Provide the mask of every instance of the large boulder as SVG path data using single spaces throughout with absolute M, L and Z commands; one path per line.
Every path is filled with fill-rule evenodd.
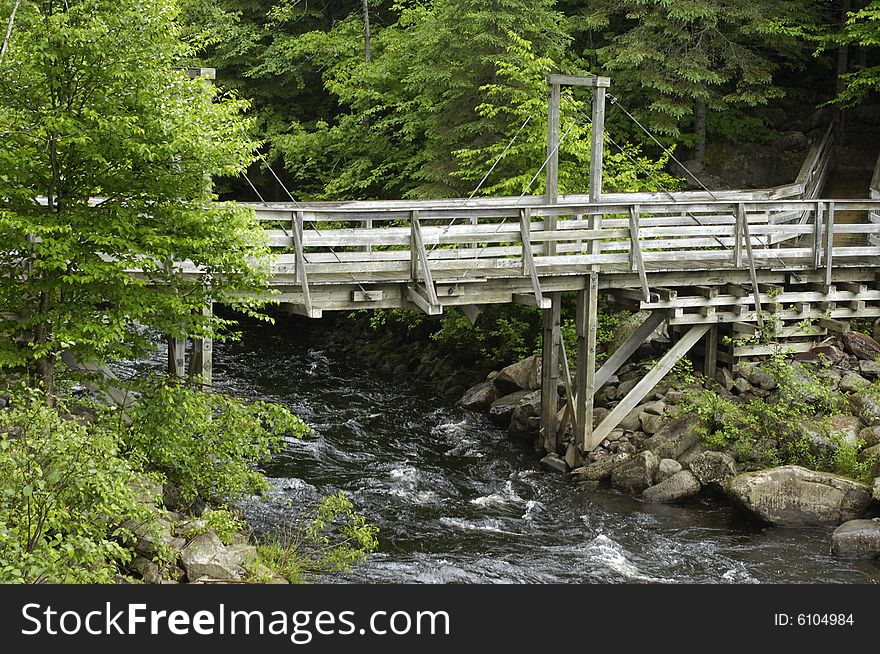
M 880 475 L 874 479 L 872 494 L 873 500 L 880 503 Z
M 865 447 L 871 447 L 880 444 L 880 426 L 874 425 L 875 426 L 866 427 L 859 432 L 858 437 L 865 445 Z
M 617 464 L 612 468 L 611 483 L 618 488 L 633 493 L 640 493 L 653 484 L 659 467 L 660 457 L 650 451 L 645 451 L 627 460 Z
M 215 533 L 208 532 L 196 536 L 181 552 L 181 561 L 190 581 L 194 581 L 202 577 L 220 580 L 239 580 L 245 571 L 241 561 L 241 557 L 230 552 Z
M 539 462 L 540 467 L 547 472 L 563 474 L 569 472 L 569 466 L 564 460 L 555 453 L 551 452 L 542 458 Z
M 497 398 L 497 388 L 493 381 L 485 381 L 471 387 L 467 390 L 459 401 L 459 405 L 466 410 L 482 412 L 487 411 L 491 405 Z
M 832 551 L 835 555 L 846 558 L 872 559 L 880 557 L 880 519 L 867 520 L 863 518 L 846 522 L 838 527 L 832 534 Z
M 645 448 L 654 452 L 659 458 L 669 458 L 679 460 L 681 456 L 690 450 L 701 442 L 701 436 L 698 431 L 700 424 L 700 418 L 693 413 L 675 418 L 667 423 L 656 433 L 645 442 Z
M 737 473 L 736 462 L 732 456 L 724 452 L 712 451 L 704 451 L 693 458 L 689 464 L 689 468 L 701 485 L 718 489 L 728 479 Z
M 501 395 L 508 394 L 523 390 L 536 390 L 540 388 L 540 372 L 541 356 L 537 354 L 506 367 L 492 380 Z
M 541 406 L 541 391 L 533 391 L 525 396 L 515 405 L 511 414 L 510 421 L 508 428 L 508 433 L 511 437 L 518 438 L 528 437 L 537 434 L 540 428 Z
M 862 391 L 870 382 L 860 375 L 854 372 L 847 372 L 842 378 L 839 384 L 839 390 L 848 393 L 856 393 Z
M 873 477 L 880 476 L 880 445 L 875 445 L 861 451 L 858 456 L 860 462 L 866 463 L 870 467 L 870 471 Z
M 771 524 L 782 526 L 805 526 L 836 525 L 862 516 L 871 499 L 871 488 L 865 484 L 833 474 L 813 471 L 799 466 L 783 466 L 765 470 L 736 475 L 723 484 L 724 491 L 732 501 L 756 517 Z
M 682 470 L 661 482 L 644 490 L 641 496 L 645 501 L 659 503 L 670 503 L 683 500 L 698 494 L 701 488 L 701 484 L 692 472 L 686 470 Z
M 499 398 L 491 404 L 488 413 L 491 422 L 501 429 L 505 429 L 509 426 L 513 412 L 517 405 L 526 397 L 530 395 L 531 391 L 519 391 Z
M 855 415 L 861 418 L 864 423 L 870 426 L 880 425 L 880 404 L 869 393 L 858 393 L 850 396 L 850 407 Z
M 673 459 L 661 459 L 655 481 L 659 483 L 678 473 L 682 470 L 682 464 Z
M 843 339 L 845 349 L 859 359 L 864 360 L 873 361 L 880 357 L 880 343 L 868 335 L 858 332 L 852 331 L 844 334 Z

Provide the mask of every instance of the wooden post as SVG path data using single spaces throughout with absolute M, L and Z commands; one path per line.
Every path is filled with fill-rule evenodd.
M 549 453 L 556 451 L 557 441 L 557 389 L 559 377 L 561 329 L 560 325 L 561 319 L 560 311 L 561 307 L 560 293 L 553 293 L 549 296 L 550 308 L 543 311 L 541 401 L 542 399 L 541 425 L 544 449 Z
M 167 371 L 171 375 L 181 377 L 185 377 L 186 373 L 185 362 L 185 356 L 186 340 L 168 335 L 167 339 L 168 349 Z
M 592 272 L 587 277 L 586 289 L 578 291 L 575 321 L 578 341 L 577 353 L 575 425 L 575 441 L 585 453 L 593 431 L 593 407 L 595 388 L 595 377 L 598 298 L 598 273 Z
M 828 205 L 827 216 L 825 224 L 825 232 L 824 236 L 825 246 L 825 257 L 824 261 L 825 265 L 824 277 L 825 285 L 830 286 L 832 279 L 834 226 L 835 216 L 835 205 L 832 200 Z
M 202 386 L 209 387 L 213 385 L 213 343 L 211 338 L 194 339 L 189 374 L 191 379 L 198 378 Z M 211 316 L 213 312 L 213 303 L 209 303 L 202 311 L 203 315 L 207 316 Z
M 714 380 L 717 369 L 718 347 L 718 326 L 713 324 L 705 336 L 705 344 L 703 374 L 709 380 Z
M 602 164 L 604 149 L 604 129 L 606 88 L 610 85 L 610 81 L 605 78 L 597 78 L 597 81 L 593 89 L 591 143 L 590 178 L 589 196 L 592 203 L 600 202 L 602 190 Z
M 559 146 L 561 85 L 556 82 L 548 81 L 549 88 L 548 103 L 548 123 L 546 177 L 545 202 L 549 205 L 556 204 L 558 200 L 558 150 Z M 555 215 L 544 216 L 544 227 L 546 231 L 555 231 L 557 219 Z M 547 256 L 553 256 L 556 251 L 556 245 L 554 241 L 544 241 L 542 251 Z

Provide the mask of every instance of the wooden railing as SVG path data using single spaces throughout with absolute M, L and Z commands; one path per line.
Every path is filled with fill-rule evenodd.
M 880 156 L 878 156 L 870 185 L 869 196 L 872 200 L 880 200 Z M 880 224 L 880 211 L 871 211 L 869 214 L 869 220 L 875 224 Z M 880 237 L 871 234 L 869 237 L 870 242 L 876 245 L 880 245 Z
M 834 266 L 880 266 L 880 248 L 864 237 L 844 246 L 832 246 L 834 234 L 863 235 L 880 239 L 880 223 L 870 221 L 869 214 L 880 212 L 880 199 L 872 200 L 818 200 L 671 202 L 614 202 L 529 206 L 505 205 L 449 206 L 448 202 L 418 203 L 418 209 L 400 202 L 370 203 L 370 208 L 353 208 L 349 205 L 303 205 L 296 209 L 254 206 L 274 246 L 281 249 L 272 269 L 274 285 L 300 285 L 306 297 L 316 284 L 409 283 L 409 298 L 430 313 L 440 312 L 437 285 L 485 282 L 489 279 L 524 278 L 531 280 L 531 294 L 520 300 L 543 306 L 542 277 L 580 275 L 593 269 L 605 273 L 638 273 L 642 292 L 648 297 L 647 275 L 654 272 L 741 269 L 822 269 L 829 280 Z M 863 222 L 835 224 L 835 211 L 864 212 Z M 779 223 L 777 218 L 795 212 L 805 215 L 804 222 Z M 547 216 L 556 216 L 555 227 L 547 230 Z M 360 299 L 370 302 L 369 291 L 364 288 Z

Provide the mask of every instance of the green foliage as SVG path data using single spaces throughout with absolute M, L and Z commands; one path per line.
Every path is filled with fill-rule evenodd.
M 128 562 L 134 554 L 119 543 L 125 531 L 118 528 L 125 520 L 145 521 L 149 515 L 147 507 L 138 501 L 137 490 L 140 478 L 136 464 L 122 457 L 119 436 L 111 430 L 93 423 L 82 424 L 76 419 L 62 417 L 59 411 L 47 407 L 41 392 L 18 391 L 10 399 L 11 408 L 0 411 L 0 583 L 112 583 L 118 564 Z
M 230 510 L 221 508 L 206 511 L 200 518 L 205 521 L 205 527 L 202 529 L 192 529 L 192 535 L 213 531 L 223 543 L 228 545 L 232 543 L 232 536 L 245 530 L 245 526 L 244 522 L 235 516 Z
M 140 399 L 129 410 L 131 424 L 126 426 L 120 415 L 115 418 L 123 435 L 123 443 L 131 455 L 144 461 L 147 466 L 160 472 L 177 485 L 185 502 L 190 502 L 200 497 L 225 501 L 266 489 L 266 480 L 254 467 L 266 461 L 283 444 L 285 437 L 302 437 L 311 431 L 298 417 L 280 405 L 259 401 L 245 402 L 220 392 L 207 393 L 194 390 L 171 379 L 153 379 L 138 384 Z
M 858 454 L 864 446 L 863 442 L 850 443 L 830 426 L 830 417 L 845 410 L 845 399 L 836 394 L 829 379 L 823 376 L 823 366 L 794 365 L 779 355 L 760 365 L 761 370 L 771 375 L 779 387 L 767 397 L 756 397 L 746 400 L 723 396 L 716 391 L 705 389 L 689 398 L 683 411 L 695 413 L 702 421 L 701 431 L 705 444 L 712 449 L 733 451 L 741 463 L 761 467 L 783 464 L 795 464 L 818 470 L 825 470 L 863 480 L 869 471 L 869 464 L 859 460 Z
M 841 31 L 835 34 L 830 38 L 838 43 L 868 49 L 877 49 L 880 45 L 880 0 L 872 0 L 866 7 L 848 14 L 845 25 Z M 837 98 L 837 102 L 850 106 L 857 104 L 865 100 L 870 94 L 880 91 L 880 65 L 859 67 L 854 71 L 844 75 L 842 80 L 844 88 Z
M 365 559 L 367 555 L 375 551 L 378 545 L 378 527 L 367 522 L 365 517 L 356 512 L 350 500 L 341 491 L 323 499 L 313 514 L 295 529 L 284 536 L 271 539 L 257 545 L 260 561 L 292 583 L 302 583 L 306 575 L 327 572 L 344 572 Z
M 266 270 L 252 263 L 268 254 L 266 238 L 251 212 L 237 206 L 212 204 L 211 175 L 237 175 L 252 161 L 255 144 L 245 136 L 244 102 L 218 93 L 209 83 L 190 79 L 180 65 L 192 52 L 181 40 L 175 0 L 144 3 L 131 0 L 52 0 L 22 3 L 7 51 L 0 63 L 0 368 L 31 366 L 49 389 L 55 358 L 65 349 L 87 362 L 139 354 L 149 343 L 129 326 L 136 322 L 171 334 L 221 337 L 229 322 L 200 311 L 210 300 L 235 305 L 250 313 L 260 302 L 244 299 L 238 292 L 262 290 Z M 188 277 L 167 263 L 171 260 L 202 268 L 204 276 Z

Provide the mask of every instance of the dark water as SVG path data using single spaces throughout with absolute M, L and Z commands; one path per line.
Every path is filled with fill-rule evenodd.
M 280 319 L 276 326 L 248 325 L 241 342 L 216 346 L 215 369 L 218 386 L 288 404 L 318 432 L 314 439 L 291 442 L 267 469 L 273 483 L 269 496 L 246 503 L 247 518 L 258 531 L 293 523 L 304 505 L 340 488 L 380 529 L 380 550 L 342 582 L 531 582 L 641 583 L 668 582 L 756 583 L 761 582 L 880 582 L 880 563 L 839 561 L 829 554 L 830 530 L 793 530 L 766 528 L 742 519 L 732 508 L 707 501 L 686 506 L 654 506 L 610 490 L 588 492 L 558 477 L 537 470 L 535 454 L 486 422 L 484 418 L 460 410 L 418 382 L 376 374 L 329 348 L 326 321 Z

